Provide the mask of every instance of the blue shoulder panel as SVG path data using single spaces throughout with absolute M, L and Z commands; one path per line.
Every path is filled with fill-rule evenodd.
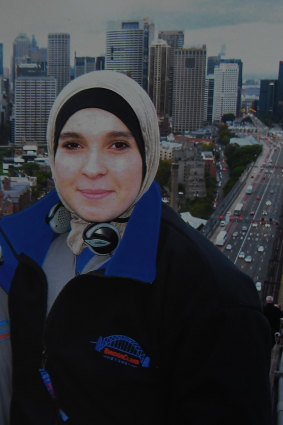
M 118 247 L 110 261 L 105 265 L 105 274 L 109 276 L 115 276 L 128 277 L 145 282 L 152 283 L 156 276 L 156 259 L 159 236 L 160 225 L 162 204 L 160 190 L 158 185 L 155 181 L 150 188 L 142 197 L 138 202 L 135 207 L 127 225 L 123 236 Z
M 0 221 L 0 226 L 16 253 L 19 254 L 23 252 L 35 260 L 40 266 L 42 263 L 48 248 L 54 236 L 54 234 L 46 222 L 46 217 L 51 207 L 59 201 L 56 191 L 53 191 L 45 197 L 28 208 L 12 215 L 4 217 Z M 2 248 L 3 263 L 0 267 L 0 286 L 8 293 L 10 284 L 17 266 L 17 260 L 14 254 L 2 233 L 0 231 L 0 244 Z

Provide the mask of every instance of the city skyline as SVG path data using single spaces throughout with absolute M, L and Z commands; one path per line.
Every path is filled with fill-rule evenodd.
M 104 0 L 103 4 L 96 6 L 92 0 L 60 0 L 45 2 L 41 0 L 11 0 L 1 6 L 0 27 L 0 42 L 4 44 L 4 66 L 10 68 L 13 41 L 20 32 L 26 33 L 30 37 L 34 34 L 40 47 L 47 47 L 48 32 L 66 32 L 71 34 L 71 63 L 73 64 L 74 52 L 79 56 L 99 56 L 105 54 L 107 22 L 117 19 L 141 19 L 147 16 L 155 25 L 155 36 L 162 30 L 183 30 L 185 34 L 184 47 L 200 46 L 206 43 L 208 56 L 213 56 L 222 51 L 225 45 L 226 58 L 240 58 L 243 62 L 243 75 L 259 74 L 261 78 L 272 78 L 278 75 L 279 62 L 283 59 L 283 4 L 278 0 L 271 0 L 267 3 L 263 0 L 232 0 L 228 3 L 224 0 L 177 0 L 173 2 L 168 0 L 140 0 L 136 2 L 129 0 Z

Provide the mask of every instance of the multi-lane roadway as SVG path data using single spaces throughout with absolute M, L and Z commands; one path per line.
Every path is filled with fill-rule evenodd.
M 283 148 L 279 142 L 264 143 L 264 147 L 263 152 L 256 162 L 247 176 L 245 184 L 241 192 L 225 212 L 224 217 L 225 225 L 220 219 L 218 228 L 213 234 L 211 239 L 215 244 L 217 235 L 220 230 L 227 230 L 227 238 L 223 246 L 219 247 L 227 257 L 246 273 L 252 277 L 258 288 L 260 290 L 267 277 L 269 263 L 272 253 L 273 244 L 282 210 L 283 200 Z M 239 216 L 234 216 L 234 209 L 237 203 L 242 203 L 243 207 Z M 247 195 L 247 185 L 252 185 L 252 193 Z

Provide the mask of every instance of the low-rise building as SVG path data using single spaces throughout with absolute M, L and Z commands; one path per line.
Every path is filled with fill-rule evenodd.
M 30 180 L 27 178 L 9 178 L 5 176 L 1 176 L 0 191 L 0 217 L 12 214 L 22 210 L 30 205 L 31 199 L 31 185 L 34 184 L 34 178 L 30 178 Z

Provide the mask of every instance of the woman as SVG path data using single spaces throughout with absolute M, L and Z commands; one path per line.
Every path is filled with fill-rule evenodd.
M 48 129 L 49 158 L 56 189 L 29 209 L 0 221 L 4 264 L 0 268 L 2 288 L 8 293 L 12 352 L 12 382 L 11 425 L 64 423 L 78 425 L 157 424 L 249 424 L 266 425 L 270 423 L 269 370 L 269 332 L 253 282 L 243 274 L 205 238 L 182 221 L 178 214 L 161 202 L 160 192 L 154 180 L 159 160 L 159 140 L 158 121 L 152 102 L 140 86 L 125 75 L 109 71 L 100 71 L 81 76 L 65 87 L 56 100 L 50 114 Z

